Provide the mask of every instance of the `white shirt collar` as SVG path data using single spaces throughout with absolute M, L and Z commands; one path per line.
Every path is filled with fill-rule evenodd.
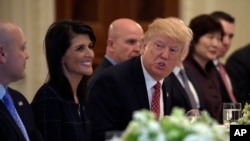
M 182 68 L 183 69 L 184 69 L 183 64 L 179 64 L 181 65 L 176 66 L 173 71 L 173 73 L 177 76 L 178 76 Z
M 141 56 L 141 63 L 143 72 L 145 79 L 147 89 L 149 89 L 153 87 L 157 82 L 157 80 L 156 80 L 148 73 L 143 64 L 143 61 Z M 162 79 L 158 81 L 162 84 L 160 85 L 162 85 L 164 79 Z
M 214 59 L 213 62 L 214 65 L 217 66 L 219 62 L 219 60 L 218 59 Z

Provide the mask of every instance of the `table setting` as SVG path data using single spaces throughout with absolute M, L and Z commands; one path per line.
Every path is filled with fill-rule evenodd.
M 129 124 L 124 132 L 118 138 L 117 136 L 112 138 L 111 141 L 195 141 L 199 140 L 214 141 L 225 141 L 229 136 L 229 135 L 225 128 L 220 127 L 220 125 L 213 119 L 209 115 L 206 111 L 201 111 L 197 117 L 191 118 L 185 114 L 183 109 L 175 107 L 172 112 L 171 115 L 160 119 L 159 121 L 155 119 L 154 114 L 149 111 L 144 109 L 139 111 L 136 111 L 133 116 L 133 120 Z
M 230 125 L 250 125 L 250 106 L 247 102 L 242 109 L 241 103 L 223 103 L 223 124 L 220 124 L 212 118 L 210 116 L 206 111 L 199 111 L 195 110 L 189 113 L 185 113 L 183 109 L 175 107 L 170 115 L 164 117 L 159 120 L 156 120 L 153 113 L 151 111 L 144 109 L 134 112 L 132 120 L 124 131 L 117 136 L 113 136 L 109 141 L 204 141 L 230 141 Z

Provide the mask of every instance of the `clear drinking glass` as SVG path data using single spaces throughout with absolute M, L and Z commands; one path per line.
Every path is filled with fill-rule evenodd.
M 120 137 L 122 135 L 122 131 L 118 130 L 113 130 L 111 131 L 107 131 L 105 134 L 105 141 L 110 141 L 114 138 L 116 137 Z
M 197 119 L 200 115 L 200 113 L 198 109 L 192 109 L 188 111 L 187 112 L 185 115 L 190 121 L 192 123 L 196 122 Z
M 224 126 L 229 128 L 231 126 L 229 125 L 236 124 L 237 124 L 237 121 L 240 117 L 241 119 L 242 113 L 242 108 L 241 103 L 223 103 L 223 122 Z

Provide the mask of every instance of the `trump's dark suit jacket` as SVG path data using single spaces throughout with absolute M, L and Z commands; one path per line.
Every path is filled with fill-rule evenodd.
M 93 86 L 90 90 L 89 97 L 89 107 L 90 117 L 92 124 L 93 130 L 93 136 L 94 140 L 99 141 L 103 141 L 105 132 L 115 130 L 124 130 L 127 126 L 132 117 L 133 112 L 137 110 L 144 109 L 150 109 L 147 91 L 145 80 L 142 68 L 141 63 L 140 57 L 136 57 L 127 61 L 106 69 L 104 73 L 102 73 L 96 81 Z M 170 109 L 171 103 L 170 96 L 167 92 L 166 88 L 165 83 L 162 84 L 163 91 L 164 111 L 164 115 L 168 115 L 170 113 Z
M 21 118 L 26 129 L 30 139 L 30 141 L 42 141 L 41 135 L 37 128 L 36 128 L 34 120 L 32 111 L 30 106 L 28 102 L 23 95 L 16 91 L 10 88 L 8 88 L 10 94 L 12 98 L 15 105 L 17 111 L 20 117 Z M 3 141 L 25 141 L 25 139 L 21 131 L 10 114 L 2 101 L 0 99 L 0 140 Z

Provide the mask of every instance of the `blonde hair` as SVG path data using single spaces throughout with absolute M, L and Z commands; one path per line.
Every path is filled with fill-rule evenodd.
M 193 34 L 191 29 L 187 26 L 185 25 L 183 21 L 178 18 L 174 17 L 170 17 L 166 18 L 157 18 L 148 26 L 148 30 L 145 32 L 141 45 L 142 43 L 148 40 L 152 37 L 158 34 L 162 34 L 167 36 L 178 41 L 182 47 L 181 58 L 181 60 L 184 60 L 185 56 L 186 58 L 187 53 L 189 50 L 189 45 L 192 39 Z

